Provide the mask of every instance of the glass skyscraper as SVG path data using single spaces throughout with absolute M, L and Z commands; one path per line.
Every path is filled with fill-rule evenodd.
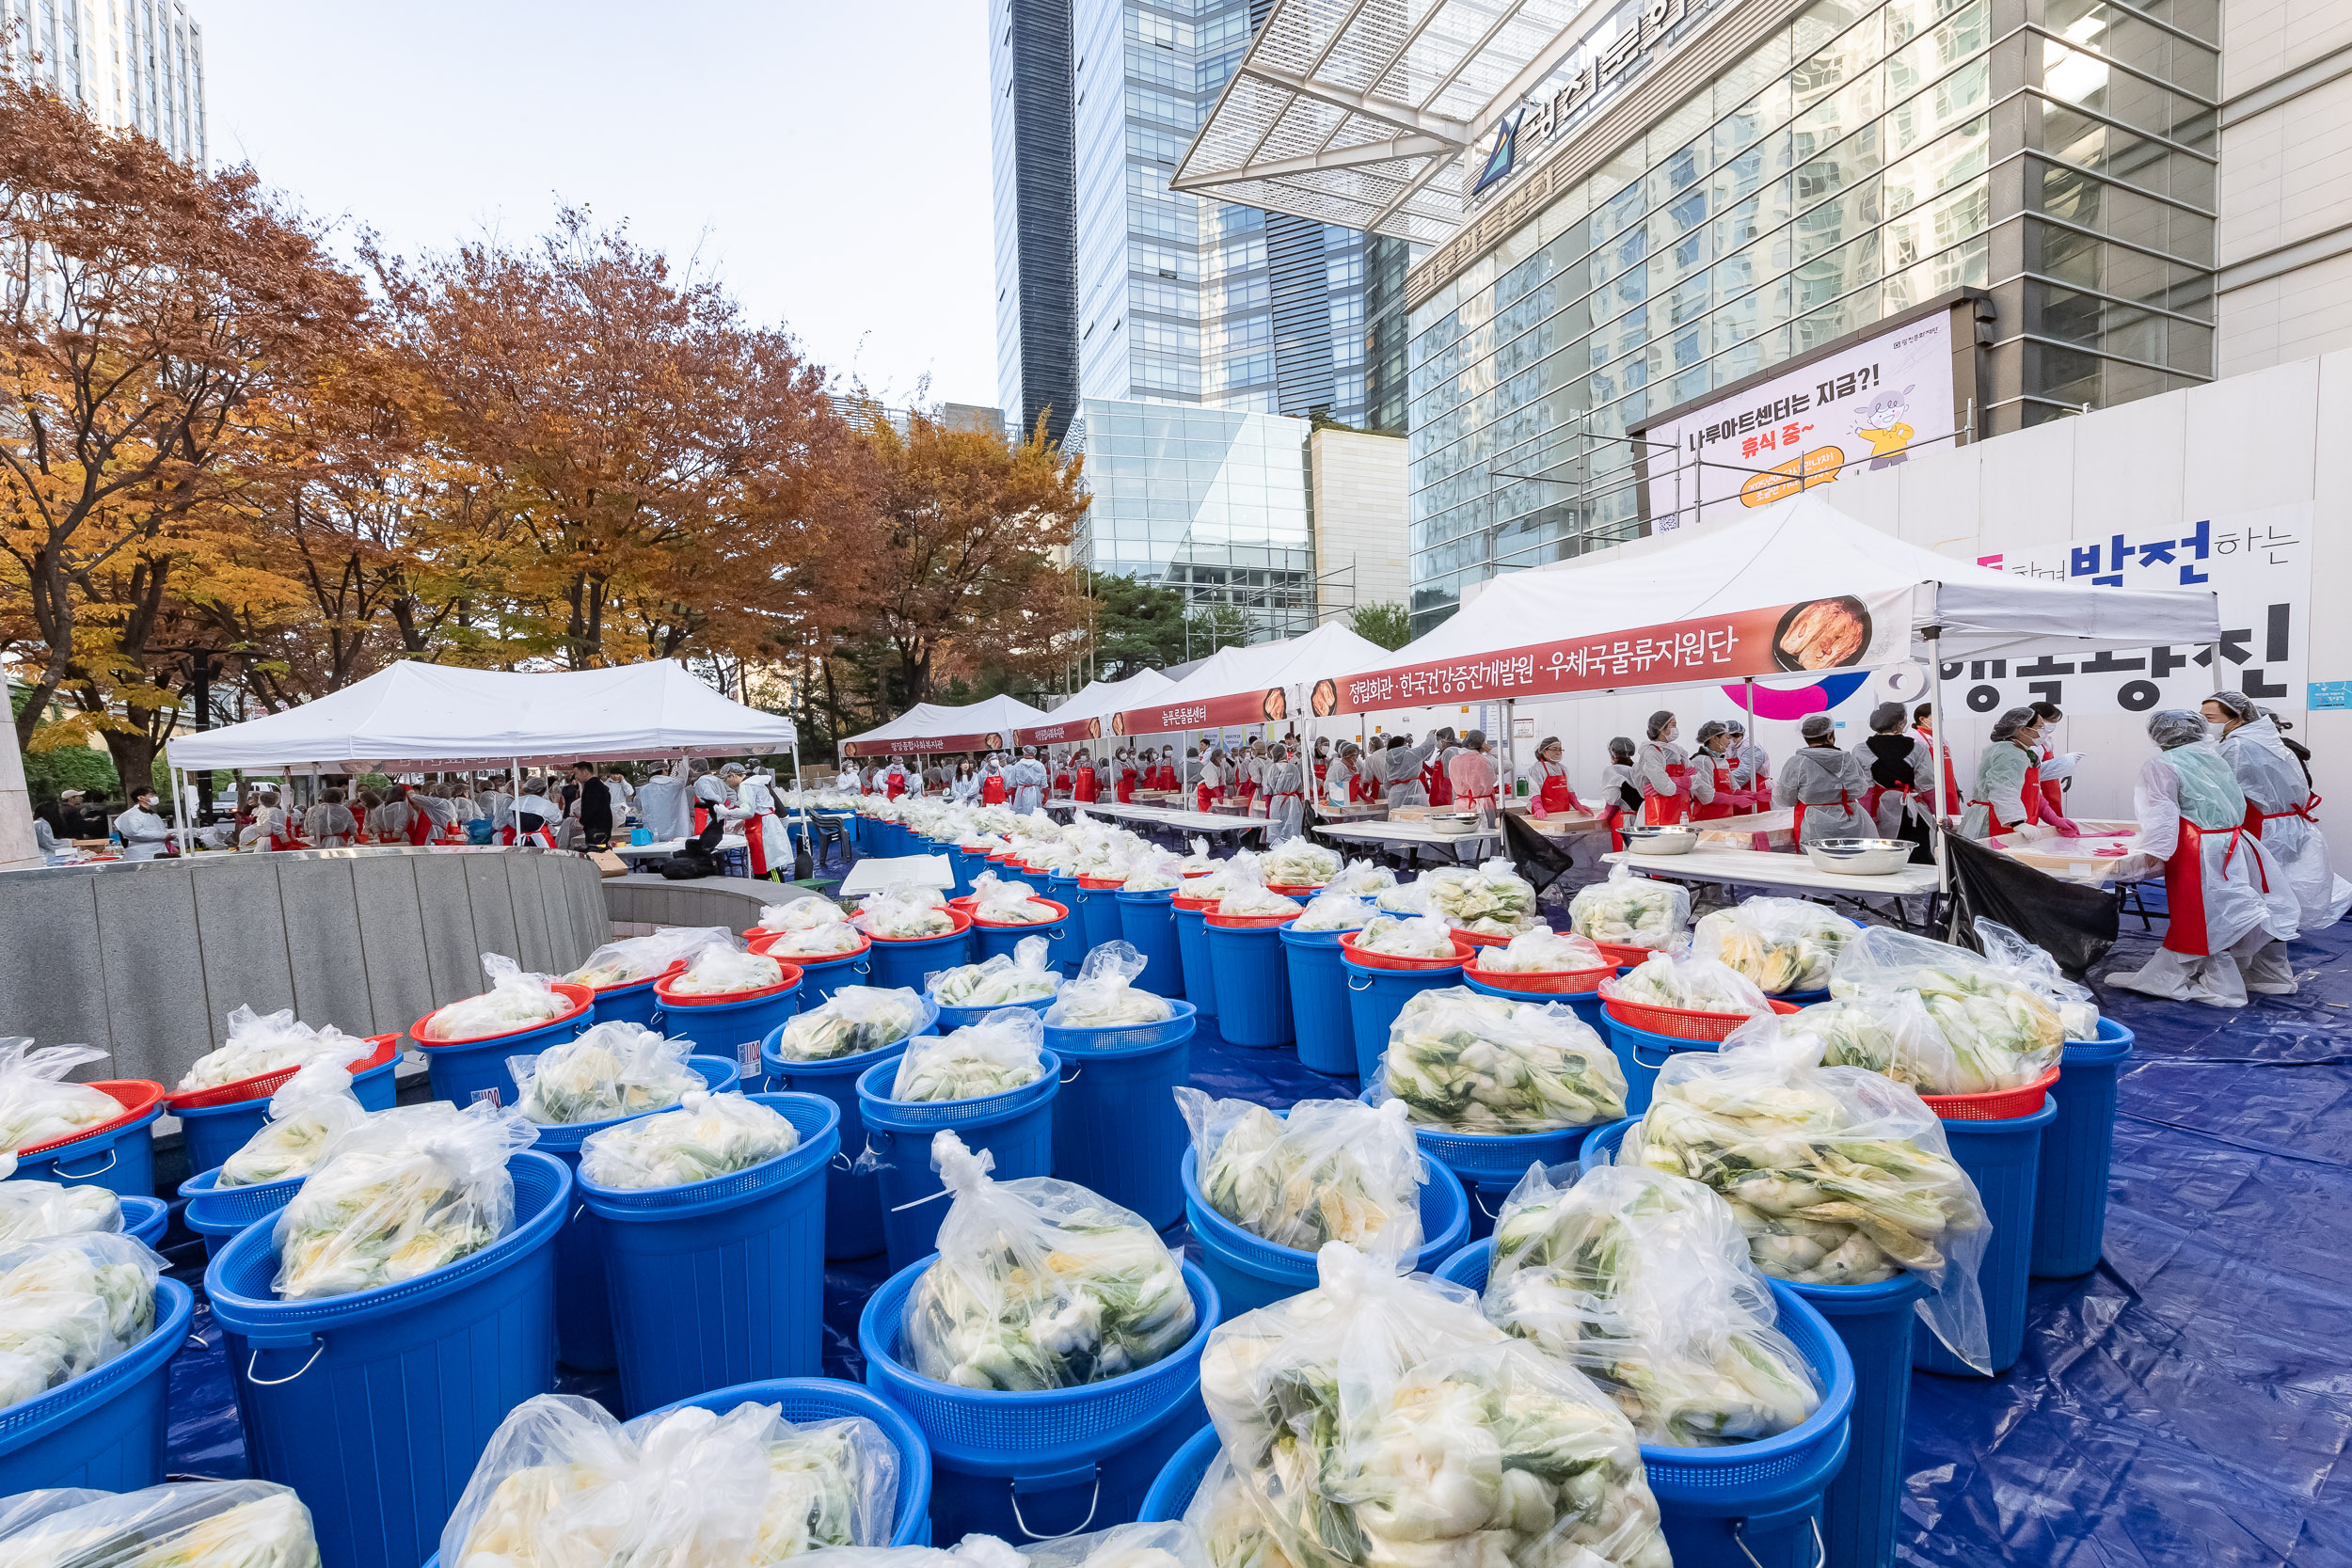
M 108 129 L 137 131 L 183 163 L 203 166 L 208 159 L 202 31 L 179 0 L 0 0 L 0 46 L 13 34 L 8 64 L 22 71 L 38 53 L 40 76 L 62 99 L 76 103 Z
M 992 151 L 1000 402 L 1019 438 L 1025 438 L 1043 418 L 1052 439 L 1062 440 L 1077 408 L 1071 0 L 1003 0 L 991 28 Z

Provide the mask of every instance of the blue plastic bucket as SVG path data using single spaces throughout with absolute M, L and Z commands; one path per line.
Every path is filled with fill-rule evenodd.
M 802 981 L 794 1012 L 815 1009 L 845 986 L 874 986 L 882 983 L 872 978 L 871 946 L 853 953 L 820 958 L 778 958 L 779 963 L 789 963 L 802 972 Z M 914 989 L 920 989 L 919 979 Z
M 1342 952 L 1342 966 L 1348 997 L 1355 1076 L 1367 1085 L 1375 1077 L 1379 1060 L 1388 1048 L 1390 1028 L 1410 997 L 1426 990 L 1460 985 L 1463 971 L 1460 963 L 1435 969 L 1397 969 L 1363 966 Z
M 991 1014 L 1014 1006 L 1030 1008 L 1041 1014 L 1057 999 L 1052 995 L 1025 1002 L 984 1006 L 937 1006 L 936 1027 L 937 1034 L 946 1035 L 957 1029 L 979 1022 Z
M 951 846 L 947 850 L 954 878 L 951 896 L 965 896 L 972 894 L 977 876 L 992 868 L 984 851 L 966 849 Z
M 886 1252 L 894 1272 L 936 1251 L 936 1235 L 949 1203 L 931 1164 L 931 1142 L 937 1132 L 953 1131 L 975 1154 L 985 1148 L 993 1154 L 993 1179 L 1001 1180 L 1051 1175 L 1053 1102 L 1059 1088 L 1060 1061 L 1051 1051 L 1042 1053 L 1042 1076 L 1035 1083 L 993 1095 L 943 1101 L 901 1102 L 889 1098 L 901 1061 L 883 1062 L 862 1073 L 857 1085 L 867 1154 L 878 1169 Z
M 956 931 L 936 937 L 906 939 L 874 939 L 867 956 L 871 963 L 871 977 L 867 983 L 882 989 L 907 989 L 922 992 L 926 974 L 959 967 L 970 961 L 971 935 L 968 917 L 959 911 L 949 911 L 960 923 Z
M 143 1114 L 92 1134 L 20 1160 L 12 1176 L 64 1184 L 102 1186 L 122 1196 L 151 1196 L 154 1188 L 152 1126 L 163 1111 L 160 1101 Z
M 266 1124 L 270 1097 L 266 1096 L 219 1106 L 189 1106 L 175 1111 L 181 1125 L 183 1150 L 190 1169 L 201 1171 L 219 1167 Z
M 1469 1240 L 1479 1240 L 1491 1233 L 1506 1197 L 1534 1163 L 1550 1166 L 1575 1160 L 1593 1126 L 1534 1133 L 1482 1135 L 1416 1125 L 1413 1130 L 1424 1158 L 1446 1166 L 1469 1193 Z
M 2013 1365 L 2022 1352 L 2040 1151 L 2044 1131 L 2058 1117 L 2058 1106 L 2047 1097 L 2040 1109 L 2026 1116 L 1994 1120 L 1943 1119 L 1942 1124 L 1953 1156 L 1976 1184 L 1991 1223 L 1992 1236 L 1978 1272 L 1983 1299 L 1992 1371 L 1996 1376 Z M 1915 1324 L 1914 1366 L 1919 1370 L 1958 1376 L 1979 1376 L 1942 1343 L 1923 1321 Z
M 270 1291 L 278 1261 L 273 1227 L 252 1226 L 233 1239 L 207 1269 L 205 1286 L 234 1379 L 248 1463 L 256 1476 L 293 1487 L 310 1512 L 322 1559 L 342 1568 L 411 1568 L 428 1556 L 494 1430 L 512 1407 L 554 1386 L 554 1239 L 574 1196 L 570 1174 L 556 1158 L 526 1149 L 509 1161 L 516 1185 L 516 1224 L 506 1237 L 450 1266 L 400 1284 L 325 1300 L 280 1301 Z
M 1539 1005 L 1557 1003 L 1568 1006 L 1581 1022 L 1600 1035 L 1604 1041 L 1610 1039 L 1604 1023 L 1603 1000 L 1597 990 L 1577 992 L 1539 992 L 1496 985 L 1481 978 L 1477 968 L 1465 965 L 1461 981 L 1478 994 Z
M 1201 1247 L 1202 1262 L 1229 1319 L 1313 1289 L 1317 1282 L 1316 1254 L 1263 1241 L 1212 1208 L 1199 1189 L 1196 1150 L 1187 1148 L 1180 1164 L 1185 1212 L 1193 1238 Z M 1428 1272 L 1460 1249 L 1467 1233 L 1470 1205 L 1461 1182 L 1441 1164 L 1426 1160 L 1429 1179 L 1420 1187 L 1420 1208 L 1425 1241 L 1414 1258 L 1413 1272 Z
M 1218 1008 L 1215 969 L 1209 952 L 1206 933 L 1205 910 L 1178 907 L 1171 904 L 1174 934 L 1178 950 L 1184 994 L 1201 1016 L 1216 1018 Z
M 1854 1370 L 1855 1386 L 1849 1460 L 1827 1490 L 1822 1515 L 1827 1568 L 1883 1568 L 1894 1561 L 1894 1542 L 1902 1492 L 1903 1455 L 1912 1370 L 1915 1304 L 1929 1291 L 1929 1280 L 1907 1272 L 1881 1284 L 1859 1286 L 1787 1285 L 1822 1315 L 1845 1346 Z
M 1140 1215 L 1156 1229 L 1165 1228 L 1183 1214 L 1184 1203 L 1178 1164 L 1190 1141 L 1171 1090 L 1189 1082 L 1191 1042 L 1198 1025 L 1195 1006 L 1187 1001 L 1170 1001 L 1173 1016 L 1163 1022 L 1120 1028 L 1078 1028 L 1046 1025 L 1044 1045 L 1063 1061 L 1059 1103 L 1054 1120 L 1053 1175 L 1089 1189 Z
M 1058 906 L 1063 912 L 1052 922 L 1016 925 L 993 925 L 975 920 L 972 928 L 974 950 L 972 961 L 982 962 L 1000 954 L 1011 958 L 1021 939 L 1034 935 L 1047 937 L 1051 961 L 1067 975 L 1074 975 L 1082 952 L 1072 958 L 1070 954 L 1079 942 L 1078 925 L 1059 900 L 1039 899 Z
M 633 1416 L 713 1386 L 771 1377 L 815 1375 L 820 1354 L 827 1168 L 839 1151 L 837 1107 L 822 1096 L 782 1092 L 750 1097 L 787 1117 L 802 1135 L 793 1150 L 743 1170 L 675 1187 L 634 1189 L 603 1188 L 583 1176 L 579 1188 L 585 1206 L 599 1221 L 623 1409 Z
M 1642 1118 L 1636 1116 L 1593 1130 L 1579 1149 L 1578 1162 L 1581 1174 L 1615 1163 L 1624 1138 Z
M 580 1371 L 611 1370 L 616 1364 L 609 1307 L 600 1222 L 583 1202 L 575 1202 L 556 1242 L 558 1289 L 556 1321 L 559 1363 Z M 581 1146 L 590 1134 L 636 1117 L 624 1117 L 590 1123 L 537 1124 L 537 1139 L 532 1148 L 560 1159 L 578 1180 Z M 711 1093 L 735 1088 L 739 1075 L 735 1064 L 718 1057 L 696 1056 L 688 1058 Z M 635 1116 L 660 1114 L 651 1110 Z
M 652 1027 L 662 1007 L 654 988 L 663 976 L 658 974 L 639 980 L 595 989 L 593 1023 L 628 1022 Z
M 118 1195 L 124 1233 L 159 1251 L 169 1223 L 169 1207 L 163 1199 L 148 1196 Z
M 763 1040 L 760 1058 L 768 1090 L 814 1094 L 832 1101 L 838 1114 L 837 1131 L 842 1152 L 829 1176 L 825 1190 L 825 1257 L 830 1262 L 874 1256 L 886 1250 L 880 1186 L 875 1174 L 855 1169 L 866 1145 L 856 1085 L 860 1077 L 878 1063 L 896 1060 L 907 1048 L 903 1039 L 873 1051 L 822 1062 L 787 1061 L 780 1053 L 781 1024 Z M 934 1033 L 937 1008 L 926 999 L 926 1010 L 913 1034 Z
M 563 1040 L 573 1038 L 592 1022 L 594 993 L 587 988 L 561 981 L 555 984 L 577 1003 L 569 1012 L 532 1027 L 464 1041 L 443 1042 L 429 1040 L 410 1029 L 410 1037 L 424 1056 L 433 1097 L 464 1108 L 485 1090 L 497 1090 L 500 1104 L 510 1107 L 516 1103 L 517 1090 L 505 1062 L 512 1055 L 533 1055 Z
M 1604 1013 L 1601 1032 L 1617 1058 L 1628 1083 L 1626 1101 L 1629 1113 L 1637 1117 L 1649 1107 L 1659 1071 L 1674 1053 L 1718 1051 L 1721 1042 L 1685 1038 L 1665 1035 L 1630 1025 Z
M 217 1257 L 234 1236 L 254 1224 L 271 1218 L 290 1201 L 306 1178 L 298 1176 L 272 1182 L 225 1188 L 215 1185 L 220 1172 L 216 1167 L 189 1178 L 177 1190 L 184 1201 L 182 1211 L 183 1223 L 202 1239 L 208 1260 Z
M 797 966 L 785 962 L 787 983 L 778 990 L 752 994 L 745 1000 L 688 1005 L 682 1000 L 663 1000 L 664 1028 L 670 1037 L 691 1041 L 694 1054 L 719 1056 L 736 1062 L 746 1088 L 756 1088 L 762 1069 L 760 1046 L 801 1011 L 802 986 Z
M 1171 999 L 1185 996 L 1184 978 L 1173 919 L 1173 889 L 1131 891 L 1121 890 L 1115 896 L 1121 939 L 1129 942 L 1148 961 L 1133 984 Z
M 2135 1049 L 2133 1032 L 2110 1019 L 2101 1018 L 2097 1038 L 2065 1045 L 2059 1078 L 2047 1093 L 2058 1105 L 2058 1116 L 2042 1135 L 2029 1264 L 2032 1276 L 2073 1278 L 2096 1269 L 2103 1248 L 2119 1074 Z
M 1051 960 L 1068 975 L 1075 975 L 1092 943 L 1080 909 L 1080 895 L 1084 892 L 1075 874 L 1056 871 L 1044 874 L 1045 897 L 1063 906 L 1066 917 L 1055 923 L 1049 936 Z
M 1133 1522 L 1166 1461 L 1207 1420 L 1200 1394 L 1200 1357 L 1219 1314 L 1219 1298 L 1206 1275 L 1189 1263 L 1183 1268 L 1198 1319 L 1195 1334 L 1170 1356 L 1133 1373 L 1073 1388 L 1021 1393 L 964 1389 L 920 1377 L 901 1353 L 906 1298 L 932 1259 L 925 1259 L 892 1275 L 868 1300 L 858 1321 L 867 1385 L 903 1407 L 926 1434 L 933 1463 L 931 1514 L 934 1540 L 956 1540 L 978 1531 L 1020 1543 Z
M 124 1493 L 161 1482 L 166 1477 L 167 1403 L 170 1362 L 186 1338 L 194 1305 L 193 1292 L 183 1284 L 167 1277 L 157 1279 L 152 1329 L 147 1338 L 115 1359 L 0 1413 L 0 1496 L 64 1486 Z
M 1120 907 L 1117 900 L 1120 890 L 1117 885 L 1089 887 L 1086 885 L 1087 878 L 1081 876 L 1072 893 L 1082 931 L 1082 942 L 1086 952 L 1109 942 L 1122 940 Z
M 1285 960 L 1296 1055 L 1302 1066 L 1327 1075 L 1347 1077 L 1357 1073 L 1350 1007 L 1339 941 L 1343 931 L 1298 931 L 1294 925 L 1278 927 Z
M 400 1064 L 400 1055 L 396 1053 L 390 1059 L 377 1067 L 372 1068 L 354 1075 L 354 1094 L 364 1109 L 371 1111 L 389 1109 L 396 1103 L 398 1091 L 396 1071 Z
M 1146 1523 L 1181 1521 L 1221 1449 L 1221 1439 L 1212 1425 L 1186 1440 L 1165 1465 L 1147 1494 L 1137 1520 Z
M 1645 1470 L 1660 1508 L 1661 1528 L 1677 1564 L 1733 1564 L 1752 1561 L 1763 1568 L 1815 1568 L 1821 1560 L 1823 1495 L 1845 1465 L 1850 1446 L 1850 1416 L 1855 1397 L 1855 1370 L 1843 1343 L 1823 1316 L 1783 1282 L 1771 1281 L 1779 1326 L 1813 1370 L 1822 1388 L 1822 1402 L 1811 1417 L 1788 1432 L 1750 1442 L 1709 1447 L 1641 1444 Z M 1438 1277 L 1483 1292 L 1492 1261 L 1492 1238 L 1465 1249 L 1436 1271 Z
M 1218 974 L 1219 1033 L 1231 1044 L 1251 1048 L 1270 1048 L 1290 1044 L 1295 1038 L 1287 964 L 1278 925 L 1228 926 L 1217 917 L 1203 921 L 1209 960 Z

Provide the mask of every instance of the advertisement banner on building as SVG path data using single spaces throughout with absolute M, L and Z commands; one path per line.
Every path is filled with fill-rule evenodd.
M 1317 682 L 1310 699 L 1314 715 L 1365 712 L 1446 702 L 1536 700 L 1567 693 L 1684 685 L 1765 675 L 1865 667 L 1899 658 L 1909 642 L 1911 607 L 1907 590 L 1870 598 L 1840 595 L 1733 611 L 1597 637 L 1543 641 L 1470 658 L 1407 665 Z
M 1642 431 L 1646 465 L 1645 505 L 1654 529 L 1662 531 L 1703 520 L 1729 520 L 1854 471 L 1879 470 L 1905 462 L 1913 443 L 1947 436 L 1960 422 L 1954 401 L 1952 312 L 1941 309 Z
M 2223 636 L 2217 650 L 2196 646 L 2118 649 L 2022 660 L 1982 659 L 1944 664 L 1945 702 L 1985 716 L 2040 700 L 2058 705 L 2072 718 L 2146 714 L 2160 708 L 2194 708 L 2216 689 L 2241 689 L 2256 702 L 2299 721 L 2306 705 L 2312 506 L 2301 502 L 2174 524 L 2136 528 L 2100 538 L 2042 545 L 1979 557 L 1979 564 L 2047 580 L 2133 589 L 2212 588 L 2217 596 Z

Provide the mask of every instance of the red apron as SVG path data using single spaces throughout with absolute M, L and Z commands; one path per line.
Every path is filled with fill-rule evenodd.
M 1792 831 L 1796 844 L 1802 848 L 1803 843 L 1803 828 L 1807 807 L 1804 801 L 1795 802 Z M 1851 798 L 1847 790 L 1841 789 L 1836 802 L 1841 811 L 1850 812 L 1853 809 Z
M 1556 772 L 1549 772 L 1544 776 L 1537 799 L 1544 815 L 1563 815 L 1581 809 L 1581 804 L 1568 783 L 1565 773 L 1563 769 Z
M 1055 775 L 1052 781 L 1051 791 L 1056 796 L 1070 794 L 1072 787 L 1072 780 L 1069 772 L 1065 771 Z
M 1074 799 L 1081 803 L 1090 803 L 1096 800 L 1098 788 L 1096 772 L 1090 766 L 1077 769 L 1074 778 Z
M 1220 791 L 1213 790 L 1211 786 L 1204 783 L 1196 784 L 1196 810 L 1201 813 L 1207 813 L 1214 799 Z
M 2287 816 L 2298 816 L 2316 827 L 2312 812 L 2324 800 L 2313 793 L 2302 803 L 2276 813 L 2265 813 L 2249 799 L 2243 825 L 2244 829 L 2259 839 L 2263 836 L 2263 822 Z
M 982 779 L 980 794 L 981 803 L 985 805 L 1002 805 L 1008 799 L 1007 785 L 1001 774 L 991 774 Z
M 1318 760 L 1314 765 L 1314 774 L 1317 784 L 1321 785 L 1327 781 L 1327 760 Z
M 2038 762 L 2028 764 L 2021 792 L 2021 802 L 2026 814 L 2026 823 L 2040 826 L 2042 816 L 2042 793 Z
M 1422 769 L 1422 781 L 1431 805 L 1448 805 L 1454 803 L 1450 780 L 1442 766 L 1434 758 Z
M 1727 762 L 1719 760 L 1713 764 L 1713 800 L 1706 803 L 1693 802 L 1689 810 L 1692 820 L 1709 820 L 1724 818 L 1737 814 L 1745 802 L 1741 795 L 1734 788 L 1731 768 Z
M 887 799 L 896 800 L 904 792 L 906 785 L 905 776 L 901 774 L 889 775 L 886 789 Z
M 1645 792 L 1643 818 L 1646 824 L 1658 826 L 1677 824 L 1683 820 L 1689 800 L 1686 782 L 1691 772 L 1687 764 L 1667 765 L 1665 771 L 1676 786 L 1675 792 L 1667 796 Z
M 1158 790 L 1172 791 L 1178 787 L 1178 780 L 1174 768 L 1169 765 L 1163 765 L 1157 771 L 1153 779 L 1153 787 Z
M 411 803 L 408 807 L 410 815 L 405 832 L 406 839 L 411 846 L 421 847 L 428 843 L 431 828 L 430 819 L 418 808 Z
M 1120 768 L 1116 788 L 1116 800 L 1118 803 L 1130 803 L 1137 784 L 1137 771 L 1134 767 Z
M 1277 803 L 1282 799 L 1294 799 L 1302 800 L 1302 810 L 1305 797 L 1302 793 L 1284 791 L 1271 793 L 1267 798 L 1267 816 L 1270 821 L 1279 808 Z
M 771 867 L 768 860 L 763 823 L 771 814 L 762 810 L 743 820 L 741 826 L 746 841 L 747 854 L 752 874 L 755 878 L 766 876 Z
M 1609 832 L 1612 852 L 1624 851 L 1625 844 L 1620 828 L 1626 814 L 1621 803 L 1613 800 L 1601 811 L 1599 818 L 1600 822 Z
M 1961 809 L 1963 799 L 1957 785 L 1952 758 L 1947 749 L 1941 752 L 1945 784 L 1944 800 L 1948 811 Z M 1915 729 L 1914 734 L 1934 750 L 1935 746 L 1931 732 Z
M 535 843 L 546 848 L 555 848 L 555 838 L 551 829 L 543 826 L 520 834 L 519 842 Z M 517 830 L 509 828 L 510 843 L 517 841 L 512 836 Z
M 2168 906 L 2171 911 L 2167 936 L 2161 945 L 2168 950 L 2188 957 L 2212 956 L 2202 895 L 2201 837 L 2212 832 L 2227 833 L 2232 841 L 2221 866 L 2225 872 L 2238 849 L 2245 824 L 2208 831 L 2184 817 L 2179 819 L 2179 842 L 2166 863 L 2165 874 Z M 2265 894 L 2269 891 L 2265 873 L 2261 886 Z

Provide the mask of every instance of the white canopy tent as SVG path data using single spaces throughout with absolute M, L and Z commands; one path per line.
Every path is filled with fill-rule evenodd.
M 1010 745 L 1018 729 L 1045 721 L 1046 714 L 1009 695 L 1000 694 L 975 704 L 950 706 L 922 703 L 886 723 L 842 741 L 842 756 L 912 754 L 999 750 Z
M 1335 620 L 1297 638 L 1220 650 L 1182 680 L 1116 715 L 1120 734 L 1154 734 L 1252 724 L 1272 725 L 1309 717 L 1309 683 L 1336 672 L 1362 667 L 1384 656 L 1382 649 Z
M 1028 745 L 1073 744 L 1101 737 L 1105 732 L 1124 734 L 1111 725 L 1113 716 L 1152 699 L 1176 683 L 1156 670 L 1148 670 L 1119 681 L 1093 680 L 1061 705 L 1048 711 L 1042 722 L 1018 731 L 1019 742 Z

